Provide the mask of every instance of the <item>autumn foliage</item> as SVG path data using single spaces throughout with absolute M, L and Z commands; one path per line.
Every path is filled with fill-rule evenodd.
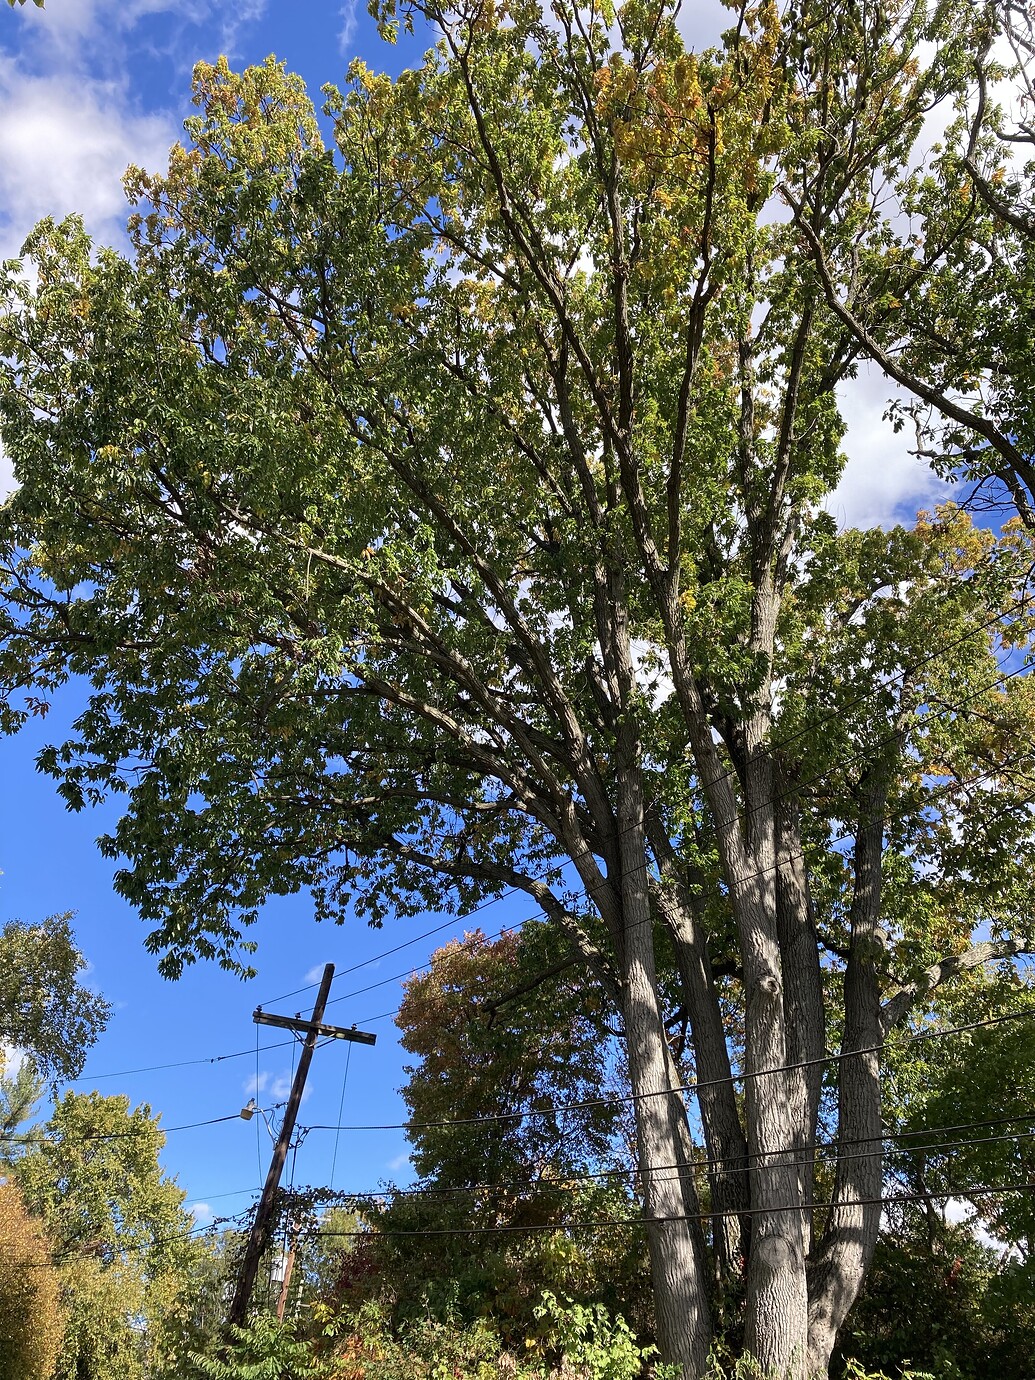
M 50 1243 L 40 1223 L 27 1212 L 16 1186 L 4 1181 L 0 1186 L 0 1299 L 0 1380 L 48 1380 L 57 1359 L 64 1328 L 59 1273 L 52 1260 Z

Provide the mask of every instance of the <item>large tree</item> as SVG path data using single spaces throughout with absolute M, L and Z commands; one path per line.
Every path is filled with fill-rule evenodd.
M 553 927 L 558 958 L 573 952 L 620 1022 L 634 1101 L 639 1174 L 662 1355 L 698 1375 L 713 1339 L 715 1279 L 743 1294 L 743 1344 L 770 1374 L 820 1375 L 868 1269 L 882 1213 L 881 1049 L 940 986 L 1027 948 L 1032 847 L 1029 535 L 1010 526 L 996 538 L 950 508 L 908 530 L 839 533 L 821 505 L 843 468 L 837 394 L 864 348 L 825 285 L 813 244 L 839 258 L 860 223 L 881 234 L 875 187 L 910 178 L 930 110 L 966 88 L 979 16 L 969 3 L 735 8 L 721 48 L 689 54 L 666 5 L 575 8 L 561 0 L 545 15 L 530 3 L 422 10 L 442 36 L 422 66 L 393 81 L 355 64 L 345 92 L 328 92 L 329 148 L 301 84 L 272 63 L 236 76 L 224 62 L 196 71 L 196 114 L 164 177 L 132 173 L 134 256 L 96 255 L 76 222 L 38 226 L 7 286 L 2 432 L 21 486 L 5 508 L 7 609 L 0 663 L 12 726 L 72 674 L 94 686 L 71 740 L 41 755 L 71 807 L 122 792 L 126 810 L 105 851 L 126 860 L 116 884 L 154 926 L 148 942 L 170 975 L 200 955 L 246 967 L 245 928 L 266 895 L 311 887 L 320 915 L 384 917 L 519 890 Z M 666 1026 L 672 1003 L 685 1020 L 697 1087 L 684 1088 Z M 689 1110 L 699 1119 L 708 1156 L 706 1213 L 692 1175 Z M 814 1165 L 821 1113 L 842 1153 Z
M 49 1121 L 37 1129 L 34 1140 L 10 1171 L 29 1209 L 43 1221 L 54 1244 L 65 1305 L 64 1333 L 53 1375 L 60 1380 L 134 1380 L 145 1375 L 175 1375 L 187 1340 L 192 1340 L 187 1320 L 191 1308 L 195 1266 L 204 1261 L 206 1249 L 191 1238 L 192 1221 L 182 1207 L 185 1192 L 164 1175 L 158 1160 L 165 1138 L 146 1104 L 130 1111 L 128 1097 L 67 1093 L 55 1107 Z

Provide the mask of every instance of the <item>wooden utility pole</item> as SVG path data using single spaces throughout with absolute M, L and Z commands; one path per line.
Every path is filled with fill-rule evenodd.
M 244 1326 L 260 1258 L 267 1244 L 268 1231 L 282 1172 L 316 1043 L 321 1036 L 342 1039 L 372 1045 L 376 1042 L 376 1034 L 321 1024 L 334 971 L 334 964 L 326 964 L 310 1021 L 268 1014 L 258 1007 L 253 1014 L 254 1021 L 305 1033 L 305 1040 L 290 1092 L 279 1137 L 276 1142 L 267 1176 L 253 1222 L 234 1296 L 227 1315 L 227 1326 Z

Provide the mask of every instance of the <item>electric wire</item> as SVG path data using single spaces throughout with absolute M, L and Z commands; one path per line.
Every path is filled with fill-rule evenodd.
M 983 694 L 1003 682 L 1026 672 L 1035 664 L 1035 652 L 1021 666 L 999 674 L 995 679 L 951 707 L 957 711 L 971 699 Z M 778 870 L 788 862 L 799 859 L 807 860 L 810 850 L 803 849 L 790 853 L 756 871 L 738 879 L 742 885 Z M 1000 774 L 1005 768 L 1009 769 L 1031 754 L 1030 746 L 1017 754 L 1006 764 L 999 764 L 984 771 L 964 785 L 974 786 L 981 781 Z M 402 973 L 334 997 L 327 1002 L 328 1006 L 400 980 L 409 974 Z M 521 928 L 525 925 L 540 918 L 549 918 L 541 908 L 530 915 L 507 924 L 491 938 L 497 938 L 504 933 Z M 941 794 L 948 794 L 960 788 L 961 784 L 954 779 L 943 786 L 934 788 L 921 808 L 929 808 L 931 797 L 937 798 Z M 849 764 L 840 760 L 812 778 L 795 783 L 794 790 L 813 784 L 824 776 Z M 853 832 L 847 831 L 841 835 L 831 838 L 824 844 L 816 846 L 829 850 L 838 844 L 852 840 L 855 836 Z M 639 863 L 635 869 L 604 879 L 605 885 L 615 885 L 636 871 L 646 870 L 646 863 Z M 583 886 L 571 895 L 592 900 L 592 893 L 599 886 Z M 897 732 L 880 741 L 885 745 L 897 736 Z M 772 799 L 777 799 L 792 792 L 774 792 Z M 383 954 L 368 960 L 367 964 L 381 961 Z M 741 813 L 731 823 L 746 819 L 746 813 Z M 650 920 L 636 922 L 636 924 L 654 924 L 652 916 Z M 412 971 L 420 971 L 431 966 L 426 964 Z M 440 928 L 447 928 L 457 921 L 452 920 Z M 354 965 L 352 971 L 364 965 Z
M 257 1162 L 257 1185 L 260 1190 L 263 1182 L 262 1157 L 261 1152 L 261 1141 L 258 1117 L 253 1116 L 255 1123 L 255 1138 Z M 256 1021 L 255 1026 L 255 1092 L 257 1101 L 257 1095 L 260 1090 L 260 1071 L 259 1026 Z
M 83 1075 L 69 1082 L 98 1081 L 195 1066 L 210 1065 L 253 1055 L 255 1049 L 245 1049 L 233 1052 L 97 1074 Z M 955 779 L 931 790 L 924 804 L 924 809 L 941 796 L 962 789 L 971 789 L 1009 769 L 1031 755 L 1031 748 L 1026 748 L 1007 762 L 998 764 L 962 781 Z M 433 966 L 429 963 L 418 966 L 385 981 L 335 997 L 328 1004 L 346 1000 L 397 980 L 427 971 Z M 513 921 L 486 938 L 490 942 L 544 916 L 541 910 L 530 915 Z M 745 881 L 753 880 L 783 865 L 788 861 L 808 858 L 810 849 L 785 855 L 780 861 L 745 877 Z M 378 961 L 416 941 L 412 940 L 336 974 L 341 976 Z M 398 1015 L 399 1006 L 391 1010 L 359 1019 L 358 1025 L 370 1024 Z M 832 838 L 816 847 L 827 849 L 853 838 L 851 833 Z M 293 1039 L 258 1046 L 262 1052 L 285 1048 L 295 1043 Z M 1007 808 L 996 813 L 1003 815 L 1015 808 L 1017 802 L 1007 802 Z M 457 917 L 453 917 L 439 930 L 455 923 Z M 424 938 L 438 931 L 435 929 L 417 938 Z
M 256 1050 L 248 1049 L 212 1056 L 171 1062 L 93 1075 L 83 1075 L 70 1082 L 98 1081 L 158 1071 L 215 1064 L 248 1056 L 259 1051 L 265 1052 L 292 1046 L 297 1042 L 293 1039 L 257 1046 Z M 925 804 L 925 808 L 940 795 L 961 789 L 969 789 L 1013 766 L 1019 761 L 1030 755 L 1030 748 L 1012 758 L 1009 763 L 997 765 L 961 782 L 954 779 L 931 792 Z M 431 968 L 432 964 L 428 963 L 380 982 L 337 997 L 332 1001 L 343 1001 L 392 982 L 427 971 Z M 487 937 L 490 942 L 542 916 L 544 912 L 538 911 L 531 915 L 510 923 L 494 934 Z M 390 1010 L 363 1018 L 357 1023 L 361 1025 L 372 1024 L 398 1015 L 401 1007 L 397 1006 Z M 749 880 L 783 864 L 793 858 L 808 858 L 808 851 L 804 849 L 797 853 L 788 855 L 779 862 L 744 880 Z M 344 970 L 341 975 L 362 967 L 406 946 L 401 945 L 373 959 Z M 850 838 L 850 834 L 829 841 L 820 847 L 829 848 Z M 1016 802 L 1008 802 L 1008 809 L 1012 810 Z M 452 919 L 439 929 L 447 927 L 453 923 Z M 260 1151 L 259 1168 L 261 1180 L 261 1155 Z M 423 938 L 435 931 L 428 931 Z M 255 1032 L 258 1039 L 258 1025 Z M 1008 813 L 1003 809 L 1000 814 Z M 258 1141 L 258 1125 L 256 1131 Z
M 837 1052 L 773 1067 L 741 1072 L 718 1078 L 694 1081 L 649 1092 L 612 1094 L 544 1108 L 502 1113 L 490 1113 L 482 1116 L 396 1123 L 346 1124 L 311 1124 L 307 1130 L 376 1131 L 433 1129 L 519 1121 L 615 1104 L 633 1104 L 656 1097 L 667 1097 L 674 1094 L 691 1093 L 717 1086 L 780 1075 L 872 1054 L 883 1054 L 886 1050 L 1002 1024 L 1011 1021 L 1035 1016 L 1034 1008 L 942 1029 L 922 1031 L 899 1040 Z
M 342 1118 L 352 1050 L 352 1042 L 348 1042 L 345 1066 L 342 1082 L 338 1121 L 340 1122 Z M 329 1186 L 333 1189 L 336 1164 L 340 1138 L 340 1132 L 336 1132 L 334 1142 L 329 1182 Z
M 942 795 L 955 791 L 973 789 L 990 778 L 1010 769 L 1031 756 L 1031 748 L 1025 748 L 1007 762 L 999 764 L 963 781 L 954 779 L 931 791 L 924 803 L 924 808 L 930 808 L 931 803 Z M 385 985 L 431 971 L 434 965 L 431 961 L 384 980 L 336 997 L 333 1001 L 344 1001 Z M 808 862 L 812 849 L 803 849 L 783 856 L 779 861 L 743 879 L 749 881 L 777 869 L 790 861 L 800 859 Z M 486 936 L 487 942 L 491 942 L 541 917 L 544 912 L 538 911 L 531 915 L 509 923 L 493 934 Z M 362 1018 L 356 1023 L 366 1025 L 399 1015 L 401 1005 L 389 1011 Z M 854 837 L 850 832 L 832 839 L 816 847 L 829 850 Z M 998 811 L 995 818 L 1013 811 L 1016 802 L 1008 802 L 1008 808 Z M 890 819 L 904 819 L 901 814 Z
M 1016 1192 L 1035 1193 L 1035 1185 L 1028 1181 L 1009 1184 L 966 1186 L 934 1194 L 905 1192 L 864 1198 L 842 1199 L 835 1203 L 793 1204 L 727 1209 L 646 1217 L 610 1218 L 591 1221 L 523 1224 L 503 1224 L 449 1228 L 429 1228 L 341 1231 L 318 1228 L 311 1237 L 375 1238 L 461 1237 L 526 1233 L 592 1231 L 631 1228 L 645 1229 L 652 1226 L 695 1221 L 705 1223 L 724 1218 L 758 1217 L 793 1212 L 813 1213 L 859 1206 L 892 1206 L 899 1203 L 929 1202 L 936 1198 L 959 1198 L 963 1199 Z
M 200 1121 L 172 1126 L 156 1126 L 150 1119 L 125 1131 L 89 1133 L 72 1137 L 34 1137 L 29 1134 L 10 1134 L 0 1135 L 0 1142 L 24 1145 L 48 1145 L 57 1146 L 132 1138 L 144 1130 L 156 1130 L 162 1135 L 240 1120 L 240 1112 Z M 271 1111 L 286 1105 L 281 1101 L 264 1110 Z
M 255 1052 L 252 1048 L 208 1057 L 202 1057 L 97 1074 L 86 1074 L 66 1081 L 70 1083 L 91 1082 L 126 1077 L 138 1074 L 209 1064 L 213 1064 L 250 1056 Z M 260 1050 L 267 1051 L 287 1047 L 293 1041 L 281 1041 L 260 1046 Z
M 369 1201 L 378 1199 L 459 1197 L 491 1192 L 545 1187 L 553 1191 L 569 1191 L 572 1184 L 601 1179 L 638 1177 L 641 1172 L 636 1166 L 559 1174 L 557 1178 L 540 1177 L 531 1179 L 491 1181 L 468 1185 L 403 1188 L 382 1185 L 364 1190 L 336 1191 L 335 1199 L 349 1201 Z M 880 1143 L 887 1144 L 948 1132 L 1035 1121 L 1035 1109 L 1014 1116 L 923 1128 L 918 1130 L 886 1132 L 879 1137 Z M 1035 1130 L 990 1137 L 957 1139 L 902 1147 L 906 1152 L 939 1150 L 947 1155 L 956 1150 L 968 1150 L 976 1146 L 1035 1138 Z M 724 1162 L 723 1157 L 697 1157 L 685 1164 L 653 1166 L 652 1174 L 692 1168 L 714 1167 Z M 256 1193 L 252 1187 L 217 1194 L 203 1193 L 193 1195 L 197 1201 L 207 1202 Z M 856 1141 L 834 1139 L 815 1143 L 811 1149 L 819 1154 Z M 874 1152 L 866 1151 L 837 1158 L 869 1157 Z M 813 1163 L 808 1160 L 781 1164 L 786 1167 Z
M 349 1201 L 362 1201 L 474 1196 L 491 1193 L 512 1193 L 532 1189 L 547 1189 L 553 1192 L 576 1192 L 572 1185 L 610 1179 L 635 1179 L 644 1177 L 644 1170 L 635 1166 L 571 1173 L 563 1173 L 554 1178 L 543 1176 L 531 1179 L 492 1181 L 471 1185 L 411 1188 L 381 1187 L 374 1189 L 339 1192 L 336 1197 Z M 717 1169 L 728 1163 L 744 1174 L 758 1167 L 747 1161 L 806 1151 L 806 1158 L 779 1161 L 777 1168 L 813 1168 L 816 1157 L 845 1144 L 872 1144 L 895 1145 L 900 1139 L 936 1133 L 939 1128 L 926 1128 L 920 1132 L 886 1132 L 864 1143 L 862 1139 L 818 1142 L 811 1146 L 792 1146 L 741 1157 L 698 1156 L 682 1162 L 651 1166 L 648 1172 L 651 1181 L 657 1183 L 679 1179 L 686 1169 Z M 937 1152 L 946 1155 L 976 1147 L 1035 1139 L 1035 1130 L 1006 1133 L 994 1136 L 941 1141 L 901 1147 L 905 1151 Z M 878 1152 L 871 1149 L 837 1153 L 837 1164 L 858 1159 L 872 1159 Z M 974 1127 L 1007 1122 L 1035 1122 L 1035 1111 L 1013 1117 L 998 1119 L 991 1123 L 971 1123 Z
M 526 1224 L 496 1224 L 489 1226 L 402 1229 L 383 1227 L 344 1231 L 320 1227 L 304 1232 L 306 1239 L 329 1238 L 361 1239 L 476 1236 L 550 1232 L 559 1234 L 585 1230 L 610 1230 L 618 1228 L 645 1228 L 654 1225 L 694 1221 L 706 1223 L 725 1218 L 759 1217 L 776 1213 L 799 1212 L 818 1213 L 858 1206 L 891 1206 L 902 1203 L 957 1199 L 971 1200 L 978 1197 L 1018 1192 L 1035 1193 L 1035 1183 L 1023 1181 L 1009 1184 L 960 1186 L 923 1192 L 895 1192 L 862 1198 L 842 1199 L 835 1203 L 798 1203 L 759 1207 L 704 1210 L 694 1213 L 598 1219 L 593 1221 L 566 1221 Z M 119 1247 L 120 1252 L 152 1249 L 158 1246 L 185 1241 L 215 1230 L 216 1224 L 206 1224 L 182 1233 L 147 1242 L 129 1242 Z M 45 1262 L 24 1262 L 38 1266 L 56 1265 L 75 1255 L 69 1250 L 62 1259 Z

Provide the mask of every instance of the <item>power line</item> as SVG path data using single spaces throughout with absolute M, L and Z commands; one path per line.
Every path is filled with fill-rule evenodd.
M 226 1061 L 249 1056 L 255 1053 L 254 1048 L 210 1057 L 204 1057 L 99 1074 L 82 1075 L 74 1079 L 68 1080 L 70 1083 L 91 1082 L 131 1076 L 137 1074 L 207 1064 L 215 1064 Z M 259 1047 L 263 1051 L 287 1047 L 294 1041 L 282 1041 Z
M 772 1208 L 715 1209 L 711 1212 L 677 1213 L 662 1217 L 616 1217 L 595 1221 L 563 1221 L 525 1225 L 499 1224 L 488 1227 L 376 1228 L 359 1231 L 338 1231 L 320 1227 L 304 1233 L 309 1242 L 321 1237 L 373 1239 L 396 1236 L 466 1236 L 548 1231 L 586 1231 L 617 1227 L 642 1227 L 679 1221 L 712 1221 L 721 1217 L 758 1217 L 777 1212 L 822 1212 L 871 1205 L 889 1206 L 899 1202 L 929 1202 L 936 1198 L 970 1198 L 1010 1192 L 1035 1192 L 1035 1181 L 1015 1184 L 978 1184 L 926 1192 L 902 1192 L 881 1195 L 877 1198 L 847 1198 L 835 1203 L 790 1203 Z M 117 1248 L 121 1252 L 155 1249 L 159 1246 L 190 1239 L 213 1229 L 213 1224 L 202 1224 L 180 1234 L 143 1242 L 127 1242 Z M 962 1150 L 989 1141 L 1032 1139 L 1034 1131 L 1008 1136 L 997 1136 L 982 1140 L 945 1141 L 944 1145 Z M 429 1196 L 443 1192 L 478 1192 L 506 1186 L 498 1184 L 484 1184 L 462 1190 L 398 1190 L 396 1196 Z M 373 1198 L 378 1192 L 337 1195 L 347 1199 Z M 210 1194 L 211 1198 L 231 1198 L 252 1190 L 236 1190 L 227 1194 Z M 697 1166 L 699 1161 L 690 1161 L 688 1166 L 676 1165 L 660 1166 L 662 1171 Z M 914 1136 L 931 1133 L 938 1127 L 927 1127 L 923 1132 L 900 1133 Z M 608 1170 L 602 1173 L 639 1173 L 634 1170 Z M 69 1249 L 61 1259 L 70 1260 L 76 1253 Z M 566 1180 L 583 1179 L 590 1176 L 566 1176 Z M 59 1264 L 63 1261 L 55 1260 L 36 1264 Z M 550 1187 L 566 1187 L 565 1183 Z
M 794 1211 L 813 1213 L 858 1206 L 884 1206 L 910 1202 L 929 1202 L 933 1198 L 968 1198 L 1014 1192 L 1035 1192 L 1032 1181 L 994 1186 L 982 1185 L 962 1187 L 935 1193 L 898 1193 L 866 1198 L 842 1199 L 836 1203 L 788 1204 L 762 1208 L 727 1209 L 651 1217 L 615 1218 L 584 1222 L 539 1223 L 524 1225 L 511 1224 L 454 1228 L 435 1228 L 344 1231 L 317 1229 L 310 1237 L 367 1238 L 373 1240 L 379 1237 L 406 1238 L 554 1232 L 560 1233 L 583 1230 L 607 1230 L 626 1227 L 639 1228 L 678 1222 L 698 1221 L 707 1223 L 719 1218 L 755 1217 Z
M 788 1073 L 870 1054 L 882 1054 L 888 1049 L 963 1033 L 1035 1015 L 1033 1009 L 1010 1013 L 944 1029 L 920 1032 L 898 1041 L 832 1053 L 767 1069 L 751 1070 L 715 1079 L 697 1081 L 645 1093 L 621 1093 L 538 1109 L 501 1113 L 491 1113 L 483 1116 L 414 1122 L 374 1124 L 311 1124 L 305 1130 L 375 1131 L 435 1129 L 516 1121 L 615 1104 L 633 1104 L 650 1098 L 697 1092 L 703 1089 Z
M 113 1073 L 93 1075 L 92 1079 L 98 1081 L 109 1078 L 129 1076 L 133 1074 L 208 1064 L 214 1064 L 229 1060 L 248 1056 L 253 1050 L 242 1050 L 226 1054 L 190 1060 L 183 1060 L 159 1065 L 149 1066 Z M 344 973 L 356 971 L 382 959 L 436 933 L 451 926 L 456 921 L 452 918 L 441 925 L 435 927 L 412 939 L 385 951 L 381 954 L 344 970 Z M 740 1081 L 749 1076 L 760 1076 L 768 1072 L 778 1072 L 813 1065 L 817 1063 L 826 1063 L 855 1054 L 867 1052 L 879 1052 L 879 1048 L 875 1047 L 870 1051 L 849 1051 L 840 1055 L 829 1055 L 817 1060 L 810 1060 L 798 1065 L 789 1065 L 780 1070 L 762 1070 L 750 1075 L 733 1075 L 730 1080 L 714 1080 L 717 1081 Z M 1009 671 L 1002 672 L 992 681 L 954 705 L 947 707 L 956 711 L 976 695 L 984 693 L 993 686 L 1020 674 L 1029 669 L 1031 662 L 1030 657 L 1024 664 Z M 930 794 L 935 795 L 963 787 L 972 786 L 984 778 L 1001 773 L 1004 768 L 999 764 L 966 783 L 952 781 Z M 408 974 L 400 974 L 335 998 L 334 1001 L 341 1001 L 399 980 Z M 315 1127 L 311 1129 L 357 1130 L 362 1129 L 407 1129 L 412 1126 L 415 1130 L 418 1123 L 402 1123 L 377 1127 L 345 1126 L 341 1125 L 331 1128 Z M 578 1107 L 600 1105 L 600 1101 L 635 1101 L 637 1096 L 629 1094 L 622 1097 L 593 1101 L 582 1104 L 575 1104 L 567 1108 L 563 1107 L 551 1109 L 555 1111 L 572 1110 Z M 216 1118 L 206 1122 L 193 1123 L 180 1127 L 159 1128 L 170 1131 L 185 1130 L 204 1125 L 217 1124 L 221 1121 L 236 1119 L 232 1117 Z M 544 914 L 540 911 L 532 915 L 505 927 L 495 936 L 518 928 Z M 500 1119 L 514 1119 L 524 1115 L 535 1115 L 535 1113 L 511 1113 L 501 1114 L 496 1117 L 469 1119 L 473 1121 Z M 265 1050 L 269 1050 L 286 1047 L 295 1043 L 292 1041 L 282 1041 L 260 1047 Z M 462 919 L 466 920 L 478 910 L 484 909 L 503 897 L 497 897 L 483 903 Z M 846 841 L 854 835 L 846 834 L 842 838 L 830 840 L 824 846 L 828 849 L 837 842 Z M 707 1086 L 702 1084 L 692 1084 L 672 1091 L 692 1091 L 698 1087 Z M 761 871 L 767 872 L 774 870 L 788 860 L 785 858 Z M 825 775 L 843 765 L 845 763 L 834 763 L 821 775 Z M 396 1011 L 369 1018 L 371 1020 L 379 1020 L 398 1013 Z M 461 1122 L 446 1122 L 442 1123 L 420 1123 L 420 1125 L 451 1124 L 465 1124 Z M 91 1076 L 83 1076 L 74 1082 L 91 1081 Z M 963 638 L 941 650 L 949 650 L 952 645 L 958 645 Z M 928 660 L 941 652 L 928 654 L 924 661 Z M 583 888 L 581 894 L 588 896 L 590 888 Z M 981 629 L 972 631 L 965 636 L 972 636 Z M 7 1141 L 17 1140 L 17 1137 L 5 1137 Z M 859 697 L 855 704 L 870 696 Z M 20 1143 L 32 1143 L 34 1142 L 21 1139 Z M 798 782 L 796 788 L 808 783 Z M 934 1034 L 953 1033 L 954 1032 L 934 1032 Z M 797 856 L 805 856 L 805 849 Z M 913 1038 L 927 1038 L 921 1035 Z M 960 1029 L 975 1028 L 971 1027 L 960 1027 Z M 301 992 L 306 988 L 295 989 Z M 107 1137 L 95 1137 L 101 1139 Z
M 219 1117 L 180 1125 L 164 1127 L 149 1119 L 125 1131 L 102 1133 L 87 1133 L 77 1136 L 66 1136 L 58 1134 L 52 1137 L 34 1137 L 30 1135 L 0 1135 L 0 1141 L 22 1145 L 33 1145 L 52 1146 L 56 1148 L 67 1145 L 131 1138 L 145 1130 L 154 1130 L 163 1135 L 170 1133 L 199 1128 L 241 1119 L 240 1112 Z M 286 1104 L 279 1103 L 263 1110 L 272 1111 Z
M 572 1183 L 617 1177 L 634 1178 L 641 1172 L 636 1168 L 614 1168 L 561 1175 L 555 1180 L 543 1178 L 527 1180 L 494 1181 L 470 1185 L 403 1189 L 378 1187 L 365 1190 L 335 1191 L 335 1199 L 366 1200 L 386 1197 L 442 1197 L 543 1186 L 563 1190 Z M 989 1127 L 1035 1120 L 1035 1109 L 1020 1114 L 970 1122 L 927 1127 L 917 1130 L 886 1132 L 876 1139 L 885 1144 L 936 1134 Z M 936 1147 L 947 1152 L 955 1149 L 966 1150 L 973 1146 L 1035 1137 L 1035 1130 L 985 1138 L 968 1138 L 904 1148 L 928 1151 Z M 655 1173 L 687 1168 L 699 1168 L 723 1163 L 723 1157 L 698 1157 L 684 1164 L 655 1166 Z M 254 1187 L 214 1194 L 204 1192 L 187 1195 L 197 1202 L 208 1202 L 236 1196 L 255 1195 Z M 807 1147 L 818 1153 L 833 1149 L 843 1144 L 857 1144 L 858 1140 L 837 1138 Z M 873 1152 L 864 1152 L 863 1156 L 839 1156 L 839 1158 L 866 1157 Z M 771 1154 L 788 1153 L 784 1150 L 767 1152 Z
M 264 1052 L 293 1046 L 294 1040 L 269 1043 L 254 1049 L 248 1049 L 212 1056 L 91 1075 L 83 1075 L 69 1082 L 91 1082 L 192 1066 L 211 1065 L 252 1055 L 260 1050 Z M 962 782 L 953 780 L 931 792 L 924 806 L 928 806 L 931 800 L 958 789 L 969 789 L 1009 768 L 1031 754 L 1029 749 L 1013 757 L 1009 763 L 996 765 Z M 452 925 L 454 918 L 442 925 L 373 958 L 343 971 L 341 975 L 360 969 Z M 433 965 L 429 963 L 382 981 L 337 997 L 332 1001 L 343 1001 L 411 975 L 430 969 Z M 539 918 L 546 918 L 541 910 L 505 926 L 486 939 L 490 942 Z M 779 867 L 792 858 L 807 858 L 809 852 L 803 849 L 745 879 L 749 880 Z M 389 1011 L 363 1018 L 363 1023 L 368 1024 L 395 1016 L 401 1010 L 398 1006 Z M 824 847 L 829 848 L 852 837 L 851 833 L 830 839 Z M 1015 802 L 1008 802 L 1008 808 L 1012 809 Z M 1011 675 L 1020 674 L 1016 669 Z
M 635 1179 L 644 1173 L 636 1166 L 559 1174 L 557 1177 L 487 1182 L 471 1185 L 413 1188 L 383 1188 L 338 1192 L 336 1199 L 350 1201 L 379 1199 L 459 1197 L 494 1192 L 508 1192 L 539 1188 L 563 1192 L 576 1192 L 570 1185 L 614 1178 Z M 758 1166 L 748 1162 L 762 1157 L 749 1155 L 741 1157 L 699 1156 L 683 1162 L 654 1166 L 648 1171 L 652 1182 L 660 1182 L 659 1175 L 670 1175 L 676 1179 L 687 1169 L 710 1169 L 726 1164 L 736 1165 L 745 1175 Z M 949 1153 L 979 1146 L 1034 1139 L 1034 1130 L 1008 1133 L 994 1136 L 943 1141 L 902 1148 Z M 810 1146 L 794 1146 L 763 1152 L 765 1158 L 807 1151 L 808 1158 L 779 1161 L 778 1168 L 813 1167 L 816 1156 L 845 1144 L 864 1144 L 861 1139 L 817 1142 Z M 887 1132 L 868 1143 L 892 1145 L 902 1139 L 962 1128 L 949 1126 L 926 1128 L 921 1132 Z M 990 1125 L 1035 1121 L 1035 1111 L 1017 1116 L 964 1124 L 975 1129 Z M 837 1154 L 837 1162 L 874 1157 L 876 1150 L 866 1150 Z
M 961 783 L 954 780 L 932 790 L 921 808 L 929 808 L 931 800 L 961 787 L 972 787 L 989 778 L 998 775 L 1032 754 L 1029 748 L 1017 754 L 1007 763 L 1002 763 L 987 769 L 968 781 Z M 956 712 L 971 699 L 986 692 L 1003 681 L 1019 675 L 1030 669 L 1035 662 L 1035 656 L 1028 658 L 1024 664 L 1010 671 L 1001 673 L 993 680 L 951 707 Z M 777 871 L 788 862 L 799 859 L 808 860 L 811 849 L 804 849 L 788 854 L 768 865 L 739 879 L 742 884 L 756 879 Z M 410 974 L 402 973 L 330 999 L 328 1005 L 343 1001 L 402 979 Z M 530 915 L 506 925 L 489 938 L 494 939 L 512 930 L 516 930 L 539 918 L 549 918 L 541 908 Z M 815 777 L 796 783 L 794 790 L 806 785 L 813 784 L 829 773 L 844 766 L 846 762 L 836 762 Z M 826 844 L 816 845 L 829 850 L 838 844 L 854 839 L 854 833 L 847 832 L 827 840 Z M 577 890 L 573 895 L 591 899 L 591 893 L 595 888 L 584 886 Z M 373 958 L 346 971 L 354 971 L 358 968 L 380 961 L 392 950 Z M 627 873 L 620 873 L 608 881 L 619 882 L 627 875 L 631 875 L 632 871 L 643 870 L 645 863 Z M 792 793 L 792 791 L 774 793 L 773 800 Z M 649 920 L 635 922 L 639 924 L 655 924 L 652 916 Z M 430 968 L 431 964 L 423 964 L 411 972 Z M 735 817 L 734 823 L 745 818 L 747 814 L 742 814 Z M 451 920 L 439 929 L 449 928 L 455 922 Z M 898 734 L 893 734 L 882 742 L 891 741 Z M 512 889 L 506 895 L 515 894 L 516 889 Z M 904 813 L 897 818 L 905 818 Z M 636 926 L 629 926 L 630 930 Z
M 972 789 L 988 779 L 999 775 L 1031 756 L 1031 748 L 1024 748 L 1008 761 L 986 769 L 974 776 L 962 781 L 954 779 L 930 791 L 921 808 L 927 809 L 941 796 L 960 789 Z M 405 972 L 334 998 L 328 1004 L 346 1000 L 402 979 L 431 971 L 433 964 L 432 960 Z M 743 878 L 747 882 L 777 870 L 789 861 L 800 860 L 808 861 L 813 850 L 804 848 L 785 855 L 777 861 Z M 540 918 L 549 918 L 541 910 L 509 923 L 486 937 L 487 942 L 491 942 Z M 828 839 L 825 844 L 816 844 L 816 849 L 833 850 L 838 844 L 854 839 L 854 834 L 847 832 Z M 399 1014 L 400 1006 L 388 1012 L 364 1018 L 361 1023 L 366 1024 Z M 888 816 L 888 822 L 903 820 L 909 811 Z M 1007 814 L 1017 802 L 1008 802 L 1008 808 L 998 811 L 999 815 Z M 576 894 L 588 895 L 584 887 Z M 653 917 L 649 920 L 635 923 L 655 923 Z

